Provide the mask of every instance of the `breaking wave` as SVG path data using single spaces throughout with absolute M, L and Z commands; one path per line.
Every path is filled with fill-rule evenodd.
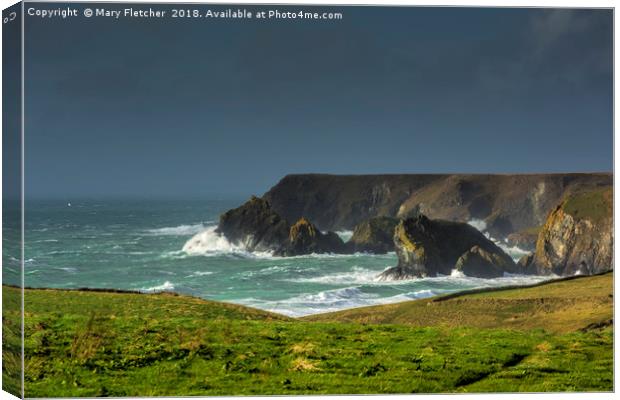
M 346 259 L 362 257 L 368 257 L 369 253 L 340 254 L 332 253 L 317 253 L 288 257 L 284 257 L 274 256 L 272 252 L 266 251 L 259 251 L 249 252 L 243 245 L 231 243 L 225 236 L 216 232 L 217 226 L 211 226 L 196 234 L 185 243 L 181 251 L 184 254 L 192 256 L 213 256 L 232 255 L 250 258 L 261 258 L 283 259 L 291 260 L 303 258 L 328 259 L 341 258 Z M 181 257 L 178 253 L 172 252 L 164 255 L 164 257 Z M 394 252 L 381 255 L 369 255 L 375 257 L 393 257 Z
M 166 227 L 153 229 L 149 229 L 145 231 L 148 234 L 154 236 L 185 236 L 194 235 L 205 230 L 206 226 L 201 223 L 200 224 L 190 225 L 182 225 L 171 227 Z
M 378 280 L 378 276 L 382 271 L 373 270 L 357 267 L 353 267 L 351 271 L 346 272 L 332 273 L 320 276 L 304 278 L 287 279 L 288 282 L 303 283 L 315 283 L 339 285 L 344 284 L 382 284 L 382 281 Z
M 473 219 L 467 222 L 467 223 L 475 228 L 485 235 L 488 239 L 492 241 L 512 258 L 516 262 L 522 257 L 531 253 L 531 252 L 520 248 L 517 246 L 509 246 L 505 241 L 499 240 L 493 237 L 486 231 L 487 225 L 485 221 L 480 219 Z
M 299 283 L 348 284 L 346 287 L 321 291 L 314 293 L 306 293 L 277 301 L 252 298 L 233 300 L 233 302 L 295 317 L 374 305 L 389 304 L 431 297 L 442 294 L 472 289 L 534 284 L 545 280 L 557 278 L 553 276 L 536 276 L 514 275 L 507 274 L 500 278 L 489 279 L 468 277 L 459 272 L 454 272 L 449 276 L 396 281 L 376 281 L 373 276 L 376 276 L 376 271 L 365 270 L 357 268 L 351 273 L 332 274 L 311 278 L 292 280 Z M 385 287 L 391 290 L 391 294 L 381 294 Z M 400 285 L 414 285 L 414 287 L 404 287 Z M 402 293 L 393 294 L 394 289 Z
M 150 293 L 156 292 L 171 291 L 175 289 L 175 287 L 171 282 L 167 281 L 166 280 L 163 284 L 151 287 L 145 288 L 141 288 L 140 290 L 141 292 Z
M 209 256 L 236 253 L 247 253 L 243 247 L 232 244 L 226 237 L 216 232 L 216 226 L 212 226 L 202 230 L 196 234 L 184 244 L 182 251 L 189 255 L 200 255 Z
M 322 313 L 367 306 L 396 303 L 416 299 L 431 297 L 439 293 L 429 289 L 425 289 L 402 293 L 394 296 L 382 297 L 378 294 L 364 291 L 362 287 L 356 287 L 354 286 L 337 289 L 323 291 L 313 294 L 305 294 L 278 301 L 264 301 L 252 298 L 235 301 L 238 303 L 294 317 L 299 317 L 307 315 Z
M 353 231 L 347 230 L 341 230 L 334 232 L 345 242 L 347 242 L 352 237 L 353 233 Z
M 478 230 L 478 231 L 482 232 L 486 231 L 487 225 L 485 221 L 480 219 L 473 219 L 469 221 L 468 220 L 468 224 L 472 226 Z
M 504 242 L 493 240 L 494 242 L 516 262 L 522 257 L 531 253 L 531 252 L 520 248 L 517 246 L 510 246 L 508 245 Z
M 187 276 L 185 277 L 188 278 L 204 276 L 212 275 L 214 273 L 210 271 L 196 271 Z

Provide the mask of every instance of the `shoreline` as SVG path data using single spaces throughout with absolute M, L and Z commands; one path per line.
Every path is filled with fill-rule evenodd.
M 498 292 L 510 290 L 533 288 L 560 282 L 606 275 L 608 274 L 613 275 L 613 270 L 596 274 L 588 275 L 578 275 L 553 278 L 536 283 L 520 285 L 509 285 L 493 287 L 483 287 L 456 291 L 451 293 L 439 294 L 429 297 L 416 299 L 412 299 L 391 303 L 360 306 L 308 314 L 297 317 L 235 302 L 207 299 L 189 294 L 182 293 L 172 290 L 164 290 L 149 292 L 138 290 L 106 288 L 91 288 L 87 287 L 73 288 L 63 288 L 35 287 L 25 286 L 23 290 L 50 291 L 86 292 L 98 293 L 121 294 L 150 295 L 164 295 L 189 298 L 211 303 L 218 303 L 244 307 L 251 309 L 262 311 L 297 320 L 301 320 L 317 316 L 385 306 L 392 305 L 399 305 L 423 300 L 433 302 L 440 302 L 468 295 L 485 293 Z M 21 290 L 21 286 L 3 283 L 2 286 Z

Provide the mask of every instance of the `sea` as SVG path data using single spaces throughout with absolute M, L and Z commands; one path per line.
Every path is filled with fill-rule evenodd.
M 376 278 L 382 271 L 397 264 L 395 253 L 380 255 L 361 253 L 349 255 L 321 254 L 293 257 L 275 257 L 268 253 L 251 253 L 229 242 L 214 231 L 220 214 L 243 203 L 247 197 L 230 197 L 184 200 L 46 200 L 28 201 L 25 206 L 24 283 L 28 287 L 67 288 L 102 288 L 132 290 L 147 293 L 171 291 L 203 298 L 240 304 L 292 316 L 301 316 L 358 307 L 399 302 L 474 288 L 532 284 L 551 277 L 510 275 L 494 279 L 471 278 L 458 273 L 445 276 L 397 281 L 382 281 Z M 20 242 L 14 240 L 20 235 L 4 226 L 3 282 L 18 285 L 21 279 L 19 258 L 14 256 Z M 497 242 L 516 260 L 527 252 Z M 183 249 L 191 241 L 201 243 L 189 253 Z M 349 231 L 338 231 L 339 235 L 346 240 L 353 234 Z M 478 229 L 484 229 L 482 221 L 470 221 Z

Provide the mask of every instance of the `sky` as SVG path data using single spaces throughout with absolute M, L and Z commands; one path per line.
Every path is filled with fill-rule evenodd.
M 612 10 L 366 7 L 294 6 L 288 10 L 342 11 L 340 21 L 171 19 L 155 20 L 88 18 L 57 19 L 25 18 L 26 194 L 32 197 L 104 197 L 145 196 L 150 198 L 263 193 L 289 173 L 371 174 L 376 173 L 503 173 L 605 171 L 613 170 L 612 57 Z M 229 7 L 201 6 L 201 10 L 217 10 Z M 126 5 L 107 5 L 110 9 L 123 9 Z

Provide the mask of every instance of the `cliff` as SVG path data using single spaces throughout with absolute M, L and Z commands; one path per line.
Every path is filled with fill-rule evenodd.
M 430 218 L 464 222 L 474 219 L 485 221 L 488 231 L 495 237 L 502 238 L 512 233 L 541 226 L 549 212 L 567 195 L 578 191 L 611 186 L 613 181 L 611 173 L 495 175 L 437 174 L 365 175 L 341 175 L 307 174 L 286 176 L 263 196 L 282 217 L 294 222 L 304 215 L 322 230 L 352 229 L 359 223 L 377 216 L 407 217 L 416 209 Z
M 577 193 L 569 196 L 550 213 L 538 236 L 534 255 L 524 259 L 520 263 L 524 265 L 532 272 L 543 274 L 572 275 L 577 273 L 582 274 L 595 274 L 613 269 L 613 194 L 612 187 L 593 191 Z

